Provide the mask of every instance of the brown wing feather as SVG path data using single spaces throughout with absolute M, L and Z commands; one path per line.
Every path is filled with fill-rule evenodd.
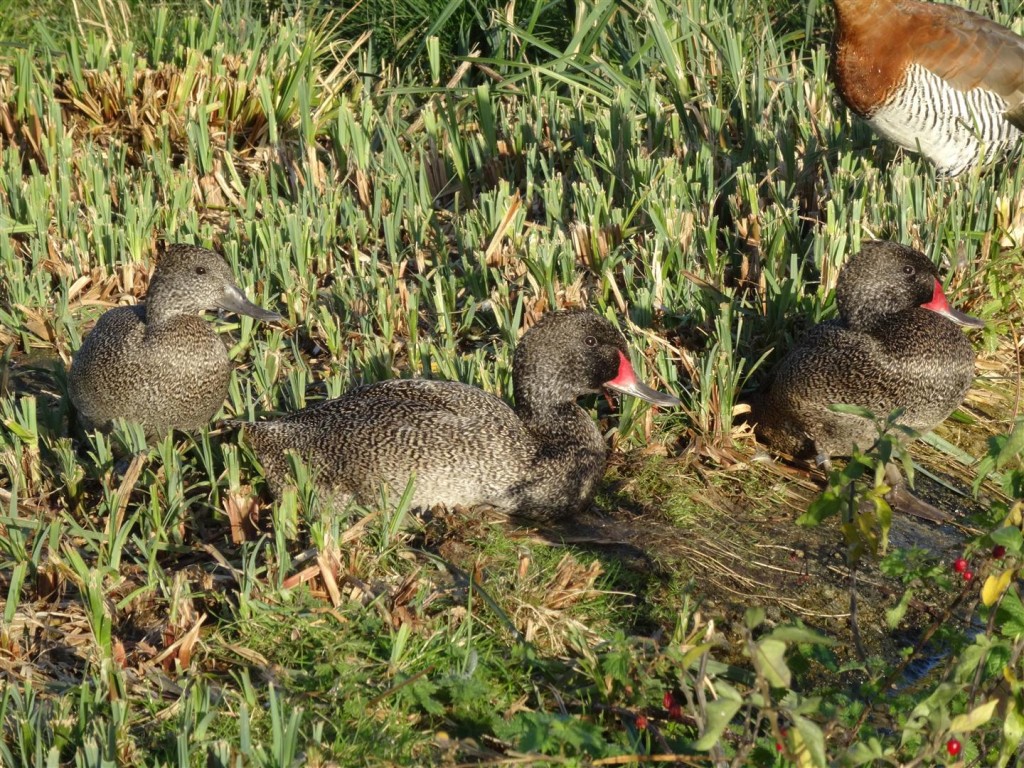
M 913 27 L 908 44 L 914 52 L 914 57 L 919 64 L 961 90 L 965 91 L 980 88 L 996 93 L 1013 109 L 1024 102 L 1024 38 L 990 19 L 953 5 L 922 3 L 913 3 L 914 14 L 920 22 Z M 911 3 L 901 3 L 905 8 Z

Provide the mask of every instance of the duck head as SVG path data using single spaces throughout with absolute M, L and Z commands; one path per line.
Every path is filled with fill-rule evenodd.
M 570 310 L 546 315 L 524 335 L 516 349 L 513 373 L 516 407 L 535 411 L 539 406 L 574 402 L 581 396 L 608 390 L 637 397 L 660 406 L 677 406 L 681 401 L 672 395 L 658 391 L 639 381 L 630 362 L 624 337 L 607 320 L 588 310 Z
M 260 321 L 273 321 L 283 319 L 279 314 L 266 310 L 248 301 L 236 283 L 228 265 L 219 255 L 207 249 L 190 245 L 176 244 L 169 247 L 158 263 L 150 284 L 146 300 L 147 322 L 157 322 L 175 315 L 200 315 L 207 311 L 219 309 L 250 316 Z
M 891 323 L 897 314 L 918 307 L 933 311 L 957 324 L 970 327 L 982 327 L 984 323 L 951 307 L 942 290 L 937 267 L 925 255 L 911 248 L 890 241 L 868 241 L 841 269 L 836 288 L 836 299 L 840 315 L 849 327 L 868 331 L 881 325 Z

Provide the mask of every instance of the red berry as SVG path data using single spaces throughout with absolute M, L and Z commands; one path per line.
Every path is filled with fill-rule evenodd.
M 678 704 L 673 704 L 668 711 L 670 719 L 677 721 L 682 721 L 683 718 L 681 706 Z
M 785 739 L 788 735 L 788 729 L 783 727 L 779 729 L 779 733 L 781 738 Z M 782 752 L 784 749 L 784 745 L 780 742 L 776 742 L 775 747 L 778 752 Z
M 996 559 L 1001 559 L 1005 556 L 1006 552 L 1005 546 L 1001 545 L 996 545 L 992 551 L 992 557 Z
M 963 573 L 967 570 L 968 566 L 967 560 L 961 557 L 955 560 L 953 566 L 954 571 L 958 573 Z
M 637 715 L 635 719 L 635 725 L 638 730 L 645 730 L 648 726 L 648 720 L 646 716 L 642 715 Z
M 663 707 L 667 709 L 671 708 L 675 704 L 675 700 L 673 695 L 670 691 L 666 691 L 663 698 Z
M 954 757 L 960 754 L 962 747 L 961 742 L 955 738 L 951 738 L 946 742 L 946 747 L 949 754 Z
M 974 575 L 972 571 L 968 570 L 963 572 L 962 576 L 965 581 L 970 581 L 972 580 Z

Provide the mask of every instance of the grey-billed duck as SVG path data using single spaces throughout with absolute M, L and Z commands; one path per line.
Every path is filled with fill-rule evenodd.
M 678 398 L 656 391 L 638 381 L 628 357 L 625 339 L 609 322 L 590 311 L 576 310 L 548 314 L 523 336 L 515 350 L 513 366 L 514 409 L 492 394 L 459 382 L 416 379 L 383 381 L 354 389 L 344 396 L 274 420 L 242 425 L 245 439 L 259 458 L 272 488 L 278 494 L 289 473 L 288 451 L 294 451 L 312 471 L 317 485 L 338 504 L 377 502 L 385 485 L 395 502 L 413 478 L 412 508 L 489 506 L 503 512 L 541 519 L 569 515 L 589 505 L 606 466 L 607 446 L 593 419 L 577 402 L 578 397 L 606 389 L 637 397 L 662 406 L 678 406 Z
M 69 394 L 86 428 L 107 429 L 116 417 L 141 423 L 149 439 L 163 437 L 170 429 L 197 430 L 210 422 L 227 395 L 230 366 L 227 349 L 203 314 L 219 308 L 265 321 L 281 320 L 280 316 L 250 303 L 239 289 L 226 262 L 218 254 L 201 247 L 179 244 L 169 246 L 155 269 L 144 304 L 114 308 L 103 314 L 74 356 L 69 377 Z
M 834 403 L 862 406 L 881 418 L 902 407 L 899 423 L 925 433 L 943 421 L 962 401 L 974 379 L 975 352 L 960 326 L 981 327 L 984 322 L 951 308 L 942 290 L 935 265 L 922 253 L 894 242 L 870 241 L 842 267 L 835 290 L 839 317 L 813 327 L 779 363 L 768 391 L 753 401 L 758 436 L 776 450 L 826 463 L 831 456 L 849 456 L 853 447 L 870 448 L 879 436 L 873 422 L 852 414 L 836 413 L 828 407 Z

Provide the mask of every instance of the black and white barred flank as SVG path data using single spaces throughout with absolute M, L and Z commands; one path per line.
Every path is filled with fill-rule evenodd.
M 995 93 L 979 88 L 964 92 L 955 88 L 938 76 L 918 64 L 911 64 L 901 87 L 896 89 L 892 97 L 867 118 L 875 130 L 886 138 L 906 148 L 919 152 L 935 164 L 941 175 L 956 176 L 980 163 L 985 163 L 1020 142 L 1024 136 L 1006 117 L 1007 103 Z

